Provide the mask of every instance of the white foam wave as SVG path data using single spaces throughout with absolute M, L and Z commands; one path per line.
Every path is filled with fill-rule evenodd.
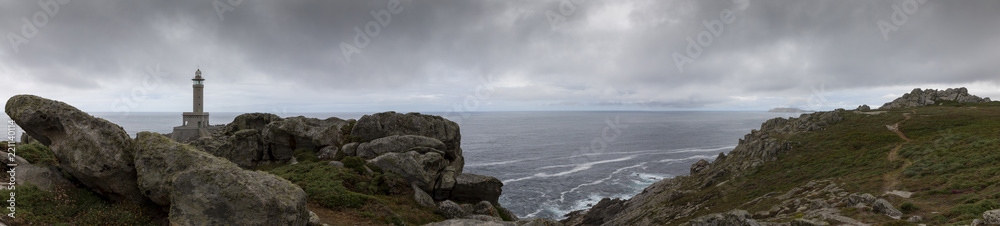
M 574 167 L 570 170 L 554 173 L 537 173 L 531 176 L 514 179 L 503 181 L 504 185 L 505 184 L 512 182 L 536 178 L 546 178 L 551 177 L 562 176 L 582 171 L 587 170 L 591 168 L 596 165 L 601 164 L 614 162 L 627 161 L 639 155 L 633 155 L 631 156 L 627 156 L 622 158 L 606 160 L 585 163 L 573 165 Z
M 623 154 L 672 154 L 681 153 L 704 152 L 709 152 L 721 150 L 731 150 L 737 146 L 715 146 L 713 147 L 702 147 L 686 148 L 667 150 L 654 150 L 632 151 L 615 152 L 593 153 L 580 154 L 564 157 L 554 158 L 550 160 L 567 159 L 590 156 L 606 155 Z M 566 165 L 561 165 L 559 166 L 549 166 L 544 168 L 562 167 Z
M 560 195 L 559 202 L 565 202 L 565 195 L 568 193 L 574 192 L 579 189 L 585 186 L 591 186 L 600 184 L 608 180 L 612 179 L 614 175 L 619 173 L 625 170 L 643 166 L 648 162 L 644 162 L 639 164 L 627 167 L 624 167 L 616 170 L 604 178 L 588 183 L 581 184 L 567 191 L 561 192 Z
M 664 163 L 673 163 L 687 161 L 697 159 L 709 159 L 713 157 L 715 155 L 697 155 L 693 156 L 690 156 L 685 158 L 677 159 L 665 159 L 657 161 L 657 162 Z
M 470 164 L 466 164 L 465 167 L 482 167 L 486 166 L 503 165 L 519 162 L 525 160 L 511 160 L 509 161 L 494 162 L 484 163 Z

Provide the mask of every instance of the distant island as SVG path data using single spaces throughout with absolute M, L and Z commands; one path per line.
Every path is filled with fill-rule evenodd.
M 812 112 L 814 111 L 809 111 L 803 110 L 796 108 L 775 108 L 770 110 L 767 112 L 778 113 L 797 113 L 808 112 Z

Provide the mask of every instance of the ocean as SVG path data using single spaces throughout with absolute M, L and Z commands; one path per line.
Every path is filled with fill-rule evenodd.
M 656 181 L 689 173 L 689 166 L 700 159 L 713 160 L 719 153 L 731 151 L 742 137 L 768 119 L 776 117 L 797 117 L 796 113 L 738 112 L 477 112 L 446 117 L 459 123 L 462 136 L 462 147 L 466 162 L 464 172 L 492 176 L 504 182 L 500 203 L 522 218 L 538 217 L 560 219 L 568 212 L 587 208 L 603 198 L 629 198 Z M 133 137 L 140 131 L 168 133 L 181 123 L 181 113 L 98 113 L 90 113 L 120 125 Z M 367 113 L 277 113 L 283 117 L 302 116 L 318 118 L 338 117 L 345 119 L 356 119 Z M 227 124 L 241 113 L 211 112 L 211 124 Z M 428 112 L 424 114 L 447 115 L 443 113 Z

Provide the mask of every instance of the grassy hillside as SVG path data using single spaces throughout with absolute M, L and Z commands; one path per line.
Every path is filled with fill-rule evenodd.
M 793 142 L 792 150 L 781 154 L 778 161 L 769 162 L 721 185 L 698 190 L 696 181 L 686 180 L 682 186 L 695 192 L 682 198 L 662 203 L 662 205 L 682 205 L 686 203 L 703 202 L 707 208 L 670 222 L 675 223 L 685 222 L 698 216 L 743 208 L 751 213 L 770 210 L 778 201 L 770 199 L 753 200 L 769 193 L 783 193 L 812 181 L 829 179 L 848 192 L 861 192 L 880 196 L 904 212 L 903 219 L 916 215 L 921 216 L 925 224 L 967 224 L 987 210 L 1000 208 L 1000 102 L 976 104 L 945 103 L 941 105 L 889 110 L 882 113 L 876 111 L 861 113 L 847 110 L 843 115 L 844 120 L 821 131 L 782 135 L 778 138 Z M 840 205 L 842 215 L 865 222 L 903 224 L 913 224 L 885 216 Z M 883 193 L 894 190 L 914 192 L 909 199 Z M 895 132 L 890 127 L 898 128 Z

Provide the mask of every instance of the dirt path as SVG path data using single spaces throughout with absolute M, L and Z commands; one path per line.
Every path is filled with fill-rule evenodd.
M 900 177 L 904 169 L 913 164 L 910 160 L 901 158 L 898 153 L 901 148 L 902 148 L 903 144 L 899 144 L 889 152 L 887 159 L 891 162 L 902 160 L 905 163 L 899 169 L 891 171 L 883 176 L 884 183 L 883 188 L 884 191 L 892 191 L 900 182 Z M 903 113 L 905 119 L 892 125 L 885 125 L 889 130 L 897 134 L 899 137 L 907 142 L 912 141 L 899 129 L 899 124 L 907 120 L 911 119 L 911 113 Z M 916 110 L 913 110 L 912 113 L 916 115 Z

